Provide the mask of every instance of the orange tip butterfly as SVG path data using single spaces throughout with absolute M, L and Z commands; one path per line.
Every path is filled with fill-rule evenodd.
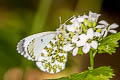
M 58 37 L 61 35 L 56 32 L 43 32 L 41 33 L 35 34 L 27 37 L 23 39 L 18 43 L 17 48 L 18 53 L 19 53 L 29 60 L 31 60 L 35 62 L 39 69 L 45 72 L 52 73 L 57 73 L 61 71 L 65 68 L 65 66 L 67 59 L 67 54 L 63 49 L 64 42 Z

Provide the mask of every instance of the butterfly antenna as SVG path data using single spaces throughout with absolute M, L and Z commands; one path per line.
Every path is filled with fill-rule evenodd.
M 76 16 L 73 16 L 71 17 L 67 20 L 66 20 L 64 24 L 68 22 L 70 20 Z
M 71 17 L 62 24 L 61 17 L 60 15 L 59 19 L 60 23 L 60 28 L 58 29 L 57 30 L 59 33 L 59 29 L 61 29 L 64 24 L 65 26 L 65 22 L 66 23 L 70 20 L 76 16 L 73 16 Z

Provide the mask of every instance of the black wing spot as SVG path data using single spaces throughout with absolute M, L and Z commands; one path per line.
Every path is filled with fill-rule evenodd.
M 17 51 L 18 49 L 19 53 L 23 53 L 24 52 L 25 54 L 24 46 L 25 40 L 24 39 L 20 41 L 17 46 Z
M 41 39 L 41 42 L 43 42 L 43 39 Z

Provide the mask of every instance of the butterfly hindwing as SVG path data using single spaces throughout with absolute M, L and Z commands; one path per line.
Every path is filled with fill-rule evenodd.
M 57 36 L 51 40 L 48 45 L 47 44 L 43 50 L 42 50 L 40 55 L 38 59 L 39 59 L 38 63 L 37 61 L 36 64 L 42 71 L 50 73 L 57 73 L 61 71 L 65 68 L 65 66 L 67 59 L 67 51 L 66 53 L 63 49 L 64 41 L 58 38 L 59 35 L 55 35 Z

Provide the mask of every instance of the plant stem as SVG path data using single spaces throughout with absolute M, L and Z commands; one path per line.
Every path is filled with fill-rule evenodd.
M 94 60 L 93 51 L 91 49 L 89 53 L 90 59 L 90 65 L 89 70 L 93 70 L 94 68 Z
M 45 26 L 46 20 L 50 11 L 52 3 L 53 0 L 39 0 L 38 9 L 35 15 L 35 16 L 32 28 L 31 34 L 37 33 L 43 31 L 44 28 L 45 30 Z

